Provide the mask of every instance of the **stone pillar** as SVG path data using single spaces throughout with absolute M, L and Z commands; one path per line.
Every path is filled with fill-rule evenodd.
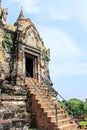
M 24 85 L 24 75 L 23 70 L 24 66 L 23 68 L 23 63 L 24 53 L 22 45 L 19 43 L 18 48 L 18 53 L 17 66 L 17 79 L 16 84 L 19 85 Z

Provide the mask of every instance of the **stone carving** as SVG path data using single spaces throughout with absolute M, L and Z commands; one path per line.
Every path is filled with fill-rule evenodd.
M 7 8 L 1 8 L 0 6 L 0 22 L 4 24 L 6 23 L 6 20 L 8 12 Z

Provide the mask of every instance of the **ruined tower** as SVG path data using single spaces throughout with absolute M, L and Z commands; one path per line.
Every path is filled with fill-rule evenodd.
M 28 128 L 35 128 L 35 127 L 39 130 L 66 130 L 68 126 L 68 130 L 76 130 L 76 125 L 72 120 L 71 118 L 68 118 L 68 115 L 58 102 L 57 97 L 57 91 L 53 88 L 53 84 L 51 81 L 49 72 L 50 50 L 45 47 L 44 43 L 32 21 L 28 18 L 24 18 L 23 10 L 21 10 L 19 15 L 14 25 L 8 24 L 6 21 L 7 13 L 8 15 L 7 9 L 0 7 L 0 89 L 1 95 L 0 93 L 0 98 L 4 106 L 6 106 L 20 118 L 24 118 L 26 120 Z M 60 111 L 60 115 L 59 117 L 60 121 L 58 125 L 58 115 L 57 111 Z

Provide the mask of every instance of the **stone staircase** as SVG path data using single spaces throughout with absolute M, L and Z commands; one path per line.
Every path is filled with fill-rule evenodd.
M 30 88 L 29 89 L 29 95 L 31 95 L 31 99 L 29 100 L 31 100 L 32 114 L 33 114 L 36 121 L 36 123 L 38 130 L 77 130 L 77 126 L 75 122 L 70 118 L 72 117 L 68 115 L 65 109 L 61 107 L 62 106 L 58 103 L 57 99 L 52 96 L 47 92 L 47 88 L 45 91 L 45 87 L 40 83 L 32 78 L 27 78 L 25 82 L 26 83 L 26 87 Z
M 0 99 L 0 130 L 28 130 L 27 126 L 26 125 L 26 121 L 24 119 L 20 119 L 16 117 L 15 118 L 15 113 L 14 113 L 9 110 L 8 109 L 8 108 L 3 105 Z

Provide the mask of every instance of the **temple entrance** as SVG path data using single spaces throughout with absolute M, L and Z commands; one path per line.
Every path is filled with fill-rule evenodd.
M 34 60 L 30 58 L 26 57 L 26 76 L 28 77 L 32 77 L 33 79 L 33 77 L 34 67 L 33 69 Z
M 26 77 L 29 77 L 37 79 L 37 74 L 38 66 L 37 62 L 38 64 L 37 59 L 37 57 L 35 56 L 26 54 L 26 56 L 25 60 L 26 58 L 25 63 L 25 67 L 26 73 Z

